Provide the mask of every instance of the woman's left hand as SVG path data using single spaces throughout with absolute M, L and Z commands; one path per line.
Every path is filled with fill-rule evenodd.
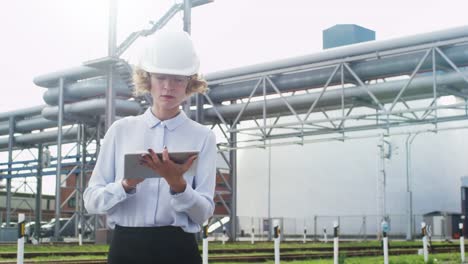
M 156 153 L 152 149 L 148 149 L 149 153 L 143 156 L 140 160 L 141 164 L 151 169 L 164 178 L 170 186 L 171 190 L 177 193 L 184 192 L 186 187 L 186 182 L 182 175 L 189 170 L 197 156 L 196 155 L 192 156 L 183 164 L 178 164 L 170 160 L 167 148 L 164 148 L 162 155 L 162 159 L 160 159 Z

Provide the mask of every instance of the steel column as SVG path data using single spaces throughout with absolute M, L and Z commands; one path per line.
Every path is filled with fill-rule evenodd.
M 191 32 L 191 4 L 192 6 L 191 0 L 184 0 L 183 7 L 183 30 L 189 34 L 190 36 Z M 188 96 L 183 104 L 183 109 L 186 114 L 191 118 L 196 120 L 197 118 L 198 120 L 198 103 L 197 106 L 197 111 L 194 118 L 190 115 L 191 111 L 190 112 L 191 100 L 191 96 L 189 96 L 189 98 Z
M 58 242 L 60 235 L 60 228 L 61 206 L 61 182 L 62 160 L 62 134 L 64 102 L 63 98 L 64 90 L 64 79 L 60 77 L 59 84 L 59 110 L 57 130 L 58 131 L 57 140 L 57 158 L 56 179 L 55 202 L 55 221 L 54 240 Z
M 113 77 L 114 73 L 113 67 L 114 67 L 112 62 L 107 67 L 107 78 L 106 101 L 106 128 L 105 126 L 106 131 L 112 124 L 115 120 L 115 93 Z M 117 13 L 117 0 L 110 0 L 109 17 L 109 30 L 108 53 L 108 57 L 114 57 L 116 50 L 116 35 Z
M 237 146 L 237 132 L 231 132 L 230 135 L 231 143 L 230 141 L 230 146 L 234 148 L 229 151 L 230 158 L 230 162 L 231 166 L 230 165 L 231 186 L 232 190 L 231 195 L 231 203 L 230 226 L 231 240 L 236 242 L 237 238 L 237 227 L 238 223 L 237 216 L 237 150 L 235 149 Z
M 37 183 L 36 189 L 35 206 L 35 220 L 34 233 L 36 241 L 40 242 L 40 231 L 42 215 L 42 208 L 41 204 L 42 196 L 42 183 L 43 161 L 43 146 L 42 144 L 38 144 L 38 166 L 36 179 Z
M 11 180 L 12 182 L 12 173 L 13 151 L 14 141 L 15 123 L 15 119 L 12 115 L 9 119 L 9 128 L 8 149 L 8 173 L 9 177 L 7 179 L 6 192 L 7 190 L 6 205 L 6 223 L 8 227 L 9 227 L 11 219 L 11 201 L 12 195 L 11 191 L 12 185 Z
M 79 206 L 79 217 L 81 225 L 81 229 L 83 233 L 84 232 L 86 227 L 85 225 L 85 221 L 84 216 L 85 212 L 83 196 L 83 193 L 85 189 L 86 185 L 86 167 L 87 149 L 86 151 L 87 146 L 87 142 L 86 125 L 82 124 L 80 128 L 81 128 L 81 140 L 82 141 L 77 143 L 79 144 L 81 143 L 81 158 L 80 171 L 79 188 L 78 192 L 79 194 L 80 199 L 76 201 Z

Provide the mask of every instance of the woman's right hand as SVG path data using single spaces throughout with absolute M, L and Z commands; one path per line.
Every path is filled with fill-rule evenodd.
M 122 185 L 126 193 L 128 193 L 133 190 L 136 189 L 136 185 L 144 180 L 143 178 L 135 178 L 133 179 L 125 179 L 122 181 Z

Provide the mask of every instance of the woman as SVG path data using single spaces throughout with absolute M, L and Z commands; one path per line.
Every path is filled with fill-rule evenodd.
M 198 77 L 199 62 L 190 37 L 186 32 L 161 32 L 155 34 L 145 49 L 141 60 L 134 74 L 135 94 L 151 93 L 153 105 L 140 116 L 123 118 L 115 122 L 106 133 L 97 162 L 84 195 L 85 206 L 89 213 L 106 214 L 109 228 L 115 228 L 108 259 L 109 263 L 202 263 L 194 233 L 200 232 L 200 225 L 212 215 L 214 210 L 213 198 L 215 185 L 216 141 L 214 133 L 209 129 L 191 120 L 180 109 L 180 105 L 193 93 L 198 92 L 203 93 L 206 89 L 206 82 Z M 124 155 L 143 149 L 148 151 L 140 160 L 141 164 L 150 168 L 163 178 L 133 179 L 124 179 Z M 170 160 L 168 152 L 199 150 L 199 155 L 190 157 L 184 164 L 177 164 Z M 162 152 L 161 159 L 154 153 Z M 196 163 L 196 169 L 189 169 Z

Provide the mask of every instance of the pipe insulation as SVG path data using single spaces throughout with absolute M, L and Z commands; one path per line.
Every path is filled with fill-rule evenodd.
M 105 71 L 90 67 L 84 66 L 80 66 L 76 67 L 70 68 L 63 70 L 54 72 L 38 76 L 33 79 L 34 84 L 41 87 L 49 88 L 53 88 L 58 87 L 60 78 L 64 78 L 67 82 L 85 79 L 91 78 L 104 75 Z
M 97 78 L 93 79 L 88 79 L 73 83 L 65 85 L 64 90 L 64 99 L 65 103 L 80 101 L 89 99 L 90 98 L 101 97 L 105 96 L 107 82 L 106 78 Z M 123 82 L 120 78 L 114 78 L 114 87 L 116 90 L 116 97 L 128 98 L 132 97 L 132 91 L 128 88 L 127 84 Z M 53 106 L 58 104 L 58 89 L 54 88 L 50 88 L 43 94 L 43 98 L 46 103 Z
M 64 107 L 64 116 L 70 115 L 75 116 L 85 116 L 92 117 L 105 114 L 106 102 L 105 98 L 98 98 L 94 99 L 83 101 L 67 104 Z M 139 114 L 142 110 L 139 103 L 135 101 L 130 101 L 126 100 L 116 99 L 115 103 L 115 107 L 116 115 L 122 116 L 135 115 Z M 46 106 L 42 111 L 42 116 L 49 120 L 57 120 L 59 111 L 58 106 Z
M 355 56 L 372 53 L 380 53 L 388 50 L 404 48 L 411 46 L 419 45 L 460 38 L 468 37 L 468 26 L 462 26 L 453 28 L 414 35 L 386 40 L 361 43 L 326 50 L 318 53 L 290 58 L 268 63 L 264 63 L 222 71 L 205 75 L 208 80 L 216 80 L 267 71 L 283 68 L 298 66 L 350 57 Z
M 34 118 L 16 121 L 15 126 L 15 132 L 24 133 L 35 130 L 45 129 L 48 128 L 55 127 L 57 126 L 57 122 L 46 119 L 42 117 L 34 117 Z M 9 130 L 9 126 L 8 122 L 0 122 L 0 135 L 7 135 Z
M 351 68 L 359 77 L 363 81 L 378 79 L 395 76 L 410 75 L 423 57 L 425 52 L 422 51 L 413 53 L 365 61 L 360 61 L 350 64 Z M 336 66 L 323 68 L 286 74 L 277 75 L 270 77 L 280 92 L 285 92 L 303 89 L 307 87 L 307 89 L 321 87 L 325 83 L 332 74 Z M 226 83 L 210 86 L 210 91 L 208 94 L 213 102 L 220 102 L 239 99 L 240 98 L 247 98 L 250 94 L 258 81 L 257 79 L 233 83 Z M 459 67 L 468 65 L 468 44 L 461 46 L 456 46 L 444 49 L 443 52 Z M 430 55 L 421 66 L 420 72 L 433 70 Z M 439 68 L 443 67 L 448 68 L 450 67 L 441 56 L 437 54 L 436 59 Z M 341 84 L 341 77 L 339 71 L 333 77 L 330 85 L 334 85 Z M 345 83 L 357 82 L 345 68 Z M 266 94 L 276 93 L 271 85 L 267 82 L 266 89 Z M 263 94 L 263 90 L 260 86 L 253 95 L 258 96 Z
M 44 105 L 39 105 L 41 106 L 36 106 L 22 109 L 0 113 L 0 121 L 7 121 L 7 124 L 10 117 L 17 117 L 21 118 L 30 116 L 39 115 L 44 107 L 46 106 Z
M 55 141 L 56 143 L 58 134 L 57 130 L 53 131 L 48 131 L 28 134 L 18 135 L 14 137 L 15 146 L 30 145 L 50 142 Z M 63 130 L 63 138 L 65 139 L 72 140 L 76 141 L 78 130 L 77 126 L 72 128 Z M 0 149 L 8 148 L 8 137 L 3 137 L 5 138 L 0 138 Z
M 410 75 L 424 55 L 425 51 L 420 51 L 409 54 L 400 55 L 365 61 L 359 61 L 351 64 L 350 67 L 359 77 L 363 81 L 402 75 Z M 299 90 L 307 87 L 308 89 L 320 87 L 324 84 L 334 71 L 335 66 L 272 76 L 272 80 L 281 92 L 285 92 Z M 249 80 L 232 83 L 225 83 L 210 85 L 210 90 L 208 94 L 213 102 L 220 102 L 239 99 L 248 97 L 258 81 L 259 80 Z M 69 102 L 78 101 L 93 97 L 98 97 L 105 94 L 106 83 L 105 78 L 95 78 L 69 84 L 65 86 L 64 93 L 64 101 Z M 459 67 L 468 66 L 468 45 L 463 45 L 442 49 L 444 53 L 450 59 Z M 50 105 L 57 105 L 58 99 L 58 89 L 53 88 L 46 91 L 43 97 L 45 102 Z M 120 80 L 120 78 L 116 78 L 116 87 L 118 96 L 129 98 L 132 94 L 125 83 Z M 433 70 L 431 61 L 428 57 L 420 68 L 420 72 L 429 71 Z M 438 67 L 448 68 L 450 67 L 441 56 L 437 54 L 436 59 L 438 63 Z M 335 85 L 340 84 L 342 77 L 336 73 L 329 85 Z M 345 82 L 356 82 L 347 70 L 345 70 Z M 266 85 L 266 94 L 272 94 L 276 92 L 268 82 Z M 263 95 L 262 89 L 257 89 L 253 96 Z
M 296 112 L 301 113 L 307 112 L 315 100 L 319 98 L 321 91 L 306 94 L 291 96 L 286 96 L 282 98 L 268 99 L 266 106 L 266 110 L 267 116 L 273 116 L 279 114 L 292 115 L 284 100 L 290 104 Z M 433 88 L 433 75 L 414 77 L 409 87 L 402 93 L 402 98 L 408 98 L 412 100 L 432 98 Z M 368 85 L 367 84 L 366 89 L 373 93 L 381 103 L 391 103 L 400 91 L 408 81 L 409 79 Z M 316 106 L 313 112 L 320 111 L 323 109 L 330 110 L 341 109 L 341 104 L 342 88 L 332 89 L 328 88 L 325 92 Z M 363 87 L 359 86 L 347 87 L 344 90 L 344 97 L 347 107 L 354 105 L 358 102 L 364 102 L 373 103 L 369 95 Z M 441 73 L 436 75 L 437 87 L 441 88 L 448 87 L 457 89 L 461 89 L 468 85 L 464 79 L 457 72 L 445 74 Z M 251 102 L 246 107 L 240 120 L 245 120 L 263 116 L 264 100 Z M 234 120 L 245 105 L 245 104 L 217 105 L 216 110 L 222 115 L 225 120 Z M 207 108 L 205 111 L 205 117 L 208 122 L 215 122 L 219 119 L 214 108 Z M 468 70 L 461 73 L 468 78 Z

